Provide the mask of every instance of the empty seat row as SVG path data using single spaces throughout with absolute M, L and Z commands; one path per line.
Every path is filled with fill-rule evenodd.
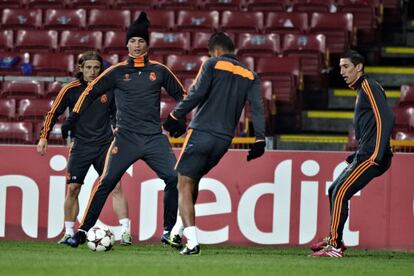
M 40 99 L 22 99 L 18 101 L 15 99 L 0 99 L 0 118 L 4 119 L 15 120 L 42 120 L 51 107 L 54 100 Z
M 12 81 L 4 81 L 0 89 L 0 98 L 12 98 L 16 99 L 31 98 L 55 98 L 63 86 L 62 82 L 46 82 L 34 80 L 28 81 L 22 81 L 14 80 Z

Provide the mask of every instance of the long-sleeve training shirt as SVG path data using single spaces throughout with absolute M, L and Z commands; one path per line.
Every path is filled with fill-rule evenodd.
M 248 69 L 245 65 L 241 64 L 235 56 L 230 54 L 226 54 L 219 57 L 210 58 L 202 65 L 193 85 L 190 89 L 187 97 L 177 105 L 172 115 L 177 118 L 184 118 L 193 108 L 198 107 L 189 127 L 198 130 L 206 131 L 214 135 L 229 138 L 233 137 L 246 101 L 250 102 L 252 113 L 252 118 L 256 139 L 264 140 L 265 136 L 265 126 L 263 106 L 260 90 L 260 81 L 255 73 Z
M 107 69 L 92 82 L 88 86 L 81 95 L 72 112 L 80 113 L 82 118 L 82 111 L 88 108 L 91 102 L 105 91 L 110 90 L 114 92 L 117 110 L 116 120 L 118 129 L 126 129 L 132 132 L 145 135 L 152 135 L 161 133 L 160 110 L 161 89 L 163 86 L 171 97 L 178 101 L 182 100 L 184 89 L 182 85 L 175 75 L 164 65 L 155 61 L 149 60 L 146 54 L 135 58 L 129 57 L 126 61 L 113 65 Z
M 381 162 L 385 154 L 391 154 L 390 143 L 390 138 L 391 136 L 395 118 L 394 114 L 388 105 L 384 89 L 374 80 L 363 74 L 356 82 L 350 85 L 350 87 L 357 90 L 357 97 L 354 115 L 354 120 L 355 134 L 359 144 L 359 148 L 356 154 L 363 157 L 363 159 L 369 159 L 377 163 Z
M 96 145 L 102 145 L 110 142 L 112 138 L 112 131 L 111 124 L 114 124 L 116 109 L 113 94 L 109 89 L 104 93 L 100 97 L 92 102 L 90 108 L 83 113 L 76 125 L 76 130 L 75 139 L 83 143 L 92 143 Z M 50 110 L 46 115 L 42 130 L 41 129 L 40 138 L 47 139 L 51 131 L 59 116 L 65 112 L 68 107 L 70 112 L 72 111 L 81 94 L 87 86 L 88 84 L 83 81 L 75 80 L 64 86 L 59 93 L 54 101 Z

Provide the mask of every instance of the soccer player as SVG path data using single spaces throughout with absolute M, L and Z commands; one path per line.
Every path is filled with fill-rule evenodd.
M 73 131 L 77 120 L 84 117 L 83 112 L 88 111 L 91 102 L 102 95 L 106 90 L 113 90 L 117 108 L 117 125 L 114 139 L 108 151 L 106 165 L 98 186 L 94 189 L 79 230 L 68 242 L 73 248 L 85 242 L 86 232 L 96 223 L 107 197 L 126 170 L 136 161 L 140 159 L 148 164 L 166 184 L 164 191 L 164 232 L 161 238 L 163 242 L 169 239 L 169 233 L 176 221 L 178 205 L 177 174 L 174 169 L 176 159 L 171 149 L 168 139 L 162 132 L 160 118 L 160 99 L 162 86 L 177 102 L 183 98 L 184 88 L 173 73 L 166 66 L 148 59 L 149 23 L 146 15 L 143 11 L 138 18 L 128 29 L 126 37 L 126 44 L 129 54 L 129 59 L 110 67 L 99 76 L 85 89 L 67 120 L 62 124 L 62 134 L 66 136 L 69 130 Z
M 349 87 L 356 91 L 357 97 L 354 114 L 354 120 L 355 134 L 359 145 L 357 150 L 345 160 L 349 164 L 329 188 L 330 212 L 331 216 L 330 231 L 330 236 L 310 247 L 315 252 L 310 255 L 316 257 L 343 257 L 346 248 L 342 240 L 344 225 L 348 217 L 348 200 L 356 193 L 365 187 L 372 179 L 381 175 L 387 171 L 391 164 L 392 154 L 390 146 L 390 139 L 394 123 L 394 115 L 387 103 L 384 90 L 378 82 L 364 74 L 364 65 L 365 61 L 362 55 L 355 51 L 350 50 L 341 57 L 340 62 L 340 73 Z
M 92 164 L 100 176 L 104 168 L 105 156 L 108 148 L 113 137 L 113 133 L 111 125 L 114 119 L 116 110 L 113 94 L 110 90 L 106 90 L 106 93 L 92 103 L 91 108 L 84 113 L 82 119 L 77 122 L 77 131 L 70 149 L 69 159 L 67 169 L 67 179 L 68 187 L 64 205 L 65 234 L 58 244 L 65 244 L 69 238 L 74 235 L 74 226 L 76 218 L 79 212 L 79 206 L 78 197 L 85 177 Z M 43 155 L 46 153 L 48 144 L 47 140 L 51 131 L 59 116 L 65 112 L 68 107 L 71 112 L 82 92 L 87 86 L 91 82 L 100 74 L 103 68 L 103 61 L 101 56 L 95 51 L 87 51 L 81 55 L 78 61 L 78 71 L 76 74 L 76 79 L 63 87 L 56 98 L 50 110 L 46 116 L 37 146 L 37 152 Z M 118 184 L 112 193 L 114 210 L 118 217 L 122 228 L 121 244 L 127 245 L 131 244 L 131 236 L 129 231 L 128 206 L 120 184 Z
M 256 140 L 247 156 L 247 161 L 260 157 L 265 151 L 264 119 L 263 106 L 260 91 L 260 82 L 256 74 L 238 61 L 234 54 L 234 45 L 232 41 L 226 34 L 220 32 L 212 35 L 209 40 L 208 47 L 210 58 L 203 64 L 187 97 L 178 104 L 163 125 L 165 129 L 175 136 L 181 134 L 181 122 L 192 109 L 197 107 L 196 113 L 190 124 L 181 154 L 176 166 L 179 177 L 178 185 L 179 195 L 179 211 L 184 227 L 184 234 L 187 239 L 187 246 L 179 253 L 183 255 L 195 255 L 200 253 L 200 247 L 196 235 L 194 206 L 196 202 L 198 193 L 198 186 L 200 179 L 214 167 L 228 150 L 247 99 L 250 103 L 252 108 L 252 114 Z M 175 232 L 170 237 L 170 243 L 175 246 L 182 242 Z

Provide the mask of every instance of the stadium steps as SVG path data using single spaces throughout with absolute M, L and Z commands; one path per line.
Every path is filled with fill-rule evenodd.
M 302 130 L 306 132 L 315 132 L 342 133 L 347 133 L 352 126 L 353 116 L 354 111 L 336 111 L 314 110 L 307 111 L 302 111 Z
M 349 89 L 328 89 L 328 109 L 348 109 L 353 110 L 355 105 L 356 95 L 356 91 Z M 385 89 L 388 103 L 392 107 L 399 103 L 398 102 L 400 97 L 400 90 L 390 89 Z
M 277 135 L 275 143 L 275 148 L 279 150 L 319 150 L 324 151 L 328 150 L 335 151 L 341 151 L 345 150 L 345 146 L 348 140 L 347 135 L 324 135 L 302 134 L 289 134 L 284 135 Z
M 376 79 L 379 83 L 385 87 L 398 87 L 404 84 L 412 83 L 414 76 L 414 67 L 384 66 L 365 66 L 365 72 L 369 75 Z

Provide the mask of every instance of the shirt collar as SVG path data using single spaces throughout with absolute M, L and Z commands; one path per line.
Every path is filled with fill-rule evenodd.
M 135 57 L 129 56 L 128 60 L 128 64 L 132 65 L 134 67 L 139 67 L 137 68 L 143 67 L 147 64 L 149 59 L 148 58 L 148 54 L 147 52 L 143 54 L 134 58 Z
M 350 88 L 354 90 L 356 90 L 360 88 L 362 84 L 362 83 L 366 78 L 366 74 L 365 76 L 364 74 L 360 76 L 357 80 L 350 84 L 349 85 Z

